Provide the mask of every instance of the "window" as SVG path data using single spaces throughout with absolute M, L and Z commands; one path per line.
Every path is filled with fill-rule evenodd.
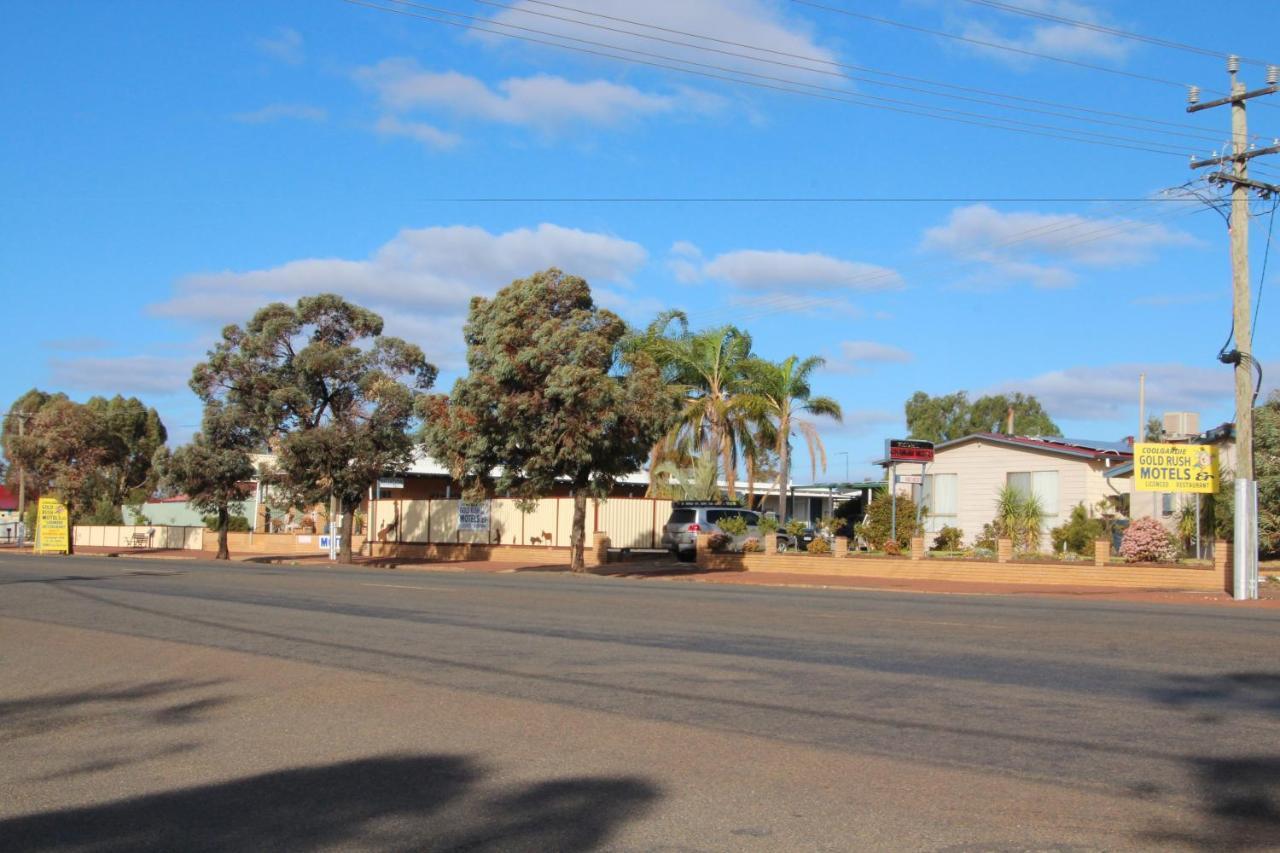
M 696 517 L 695 511 L 691 509 L 677 509 L 672 512 L 667 524 L 686 524 L 694 522 Z
M 1174 515 L 1175 511 L 1175 495 L 1172 493 L 1161 493 L 1161 512 L 1163 516 L 1168 517 Z
M 954 474 L 935 474 L 925 476 L 923 498 L 924 504 L 931 517 L 953 517 L 957 515 L 958 492 L 958 476 Z
M 1038 471 L 1036 472 L 1010 472 L 1007 476 L 1007 485 L 1023 495 L 1034 495 L 1039 499 L 1043 516 L 1056 516 L 1059 512 L 1059 471 Z

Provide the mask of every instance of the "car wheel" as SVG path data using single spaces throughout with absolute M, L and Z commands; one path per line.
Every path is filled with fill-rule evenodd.
M 786 553 L 789 549 L 789 541 L 783 537 L 777 537 L 777 553 Z

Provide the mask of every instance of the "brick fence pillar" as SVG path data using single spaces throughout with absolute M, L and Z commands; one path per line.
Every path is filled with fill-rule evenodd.
M 1094 565 L 1100 567 L 1109 565 L 1111 550 L 1111 543 L 1110 539 L 1100 539 L 1095 541 L 1094 546 Z
M 1219 540 L 1213 544 L 1213 570 L 1222 582 L 1222 589 L 1229 594 L 1234 594 L 1234 549 L 1233 544 Z
M 592 554 L 595 564 L 600 565 L 606 564 L 608 560 L 608 552 L 612 542 L 606 532 L 596 532 L 593 536 L 593 543 Z
M 1007 563 L 1011 561 L 1013 554 L 1013 544 L 1011 539 L 1000 538 L 997 543 L 997 563 Z
M 837 558 L 843 558 L 848 556 L 849 550 L 849 541 L 848 537 L 842 536 L 836 536 L 834 540 L 833 556 Z
M 910 559 L 918 561 L 924 559 L 925 555 L 925 550 L 924 537 L 913 537 L 910 541 Z
M 764 555 L 773 555 L 777 553 L 777 533 L 761 533 L 761 543 Z
M 707 533 L 697 533 L 696 538 L 695 550 L 696 558 L 696 564 L 700 567 L 706 567 L 709 563 L 711 555 L 709 544 L 711 534 Z

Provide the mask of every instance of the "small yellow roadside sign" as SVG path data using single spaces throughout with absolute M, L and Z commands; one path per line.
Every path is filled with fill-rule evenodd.
M 38 501 L 35 551 L 39 553 L 69 553 L 69 533 L 68 512 L 66 506 L 56 498 L 42 497 Z
M 1199 445 L 1139 443 L 1134 446 L 1134 474 L 1137 491 L 1176 493 L 1213 493 L 1217 490 L 1218 474 L 1218 462 L 1217 449 L 1211 445 Z

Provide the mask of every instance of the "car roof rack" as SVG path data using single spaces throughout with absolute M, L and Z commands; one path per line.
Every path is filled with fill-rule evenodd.
M 673 508 L 724 508 L 745 509 L 745 506 L 740 502 L 685 500 L 677 500 L 672 503 Z

